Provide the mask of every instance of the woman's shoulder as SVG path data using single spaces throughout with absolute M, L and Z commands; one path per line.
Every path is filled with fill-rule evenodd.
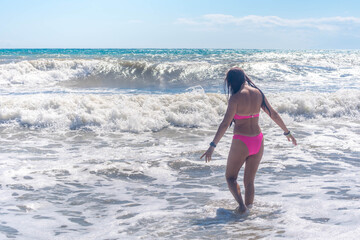
M 242 90 L 232 96 L 235 102 L 236 101 L 243 101 L 245 100 L 250 101 L 248 100 L 252 101 L 258 98 L 262 98 L 262 96 L 259 90 L 255 88 L 249 86 L 242 89 Z
M 253 91 L 252 89 L 248 87 L 245 87 L 242 89 L 234 95 L 233 94 L 234 98 L 240 99 L 245 97 L 245 98 L 249 96 L 252 92 Z
M 260 90 L 256 88 L 249 86 L 246 88 L 248 93 L 254 96 L 261 96 Z

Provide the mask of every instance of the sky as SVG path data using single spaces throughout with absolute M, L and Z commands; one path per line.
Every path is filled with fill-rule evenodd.
M 360 49 L 360 1 L 354 0 L 252 0 L 99 0 L 0 0 L 0 48 L 228 48 L 251 49 Z

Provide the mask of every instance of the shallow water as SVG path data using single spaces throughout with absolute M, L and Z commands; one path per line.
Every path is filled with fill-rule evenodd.
M 211 52 L 155 52 L 140 50 L 131 57 L 125 54 L 112 55 L 104 51 L 101 57 L 82 52 L 72 55 L 68 52 L 57 58 L 50 53 L 35 55 L 9 53 L 1 58 L 0 77 L 2 86 L 0 98 L 0 236 L 5 239 L 271 239 L 358 239 L 360 235 L 360 181 L 358 177 L 360 150 L 358 136 L 360 132 L 360 97 L 358 64 L 351 67 L 358 52 L 247 51 L 227 50 Z M 260 122 L 265 139 L 265 151 L 255 182 L 256 192 L 254 205 L 246 217 L 235 213 L 236 203 L 228 189 L 225 179 L 226 160 L 231 141 L 232 129 L 227 132 L 219 144 L 210 163 L 199 159 L 213 137 L 226 109 L 226 99 L 222 92 L 222 71 L 238 59 L 251 59 L 252 63 L 243 63 L 261 86 L 273 107 L 277 109 L 299 142 L 295 148 L 283 136 L 281 130 L 262 112 Z M 181 87 L 177 90 L 158 87 L 154 90 L 115 88 L 111 85 L 100 88 L 68 85 L 59 82 L 73 81 L 81 83 L 85 65 L 92 61 L 117 62 L 125 60 L 136 66 L 138 60 L 145 57 L 150 66 L 165 64 L 167 71 L 154 75 L 154 79 L 162 79 L 167 87 L 172 85 L 169 75 L 170 68 Z M 219 63 L 221 68 L 196 72 L 191 65 L 194 61 L 203 65 Z M 99 74 L 98 63 L 85 69 L 89 75 Z M 209 84 L 187 89 L 198 84 L 197 79 L 208 75 Z M 349 81 L 346 88 L 336 85 L 336 75 Z M 280 92 L 262 76 L 272 76 L 277 82 Z M 298 89 L 294 80 L 283 76 L 296 76 L 300 80 Z M 32 64 L 38 68 L 25 71 L 24 64 Z M 53 65 L 41 68 L 37 64 L 51 61 Z M 306 62 L 308 67 L 293 66 L 294 62 Z M 339 67 L 332 65 L 334 55 L 339 61 Z M 138 81 L 150 80 L 139 73 Z M 308 83 L 301 77 L 305 76 L 312 77 Z M 346 71 L 353 74 L 341 77 Z M 238 181 L 242 182 L 242 169 Z M 289 73 L 292 68 L 299 68 Z

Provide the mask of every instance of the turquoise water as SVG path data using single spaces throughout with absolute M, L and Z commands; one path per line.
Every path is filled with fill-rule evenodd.
M 21 57 L 33 55 L 53 55 L 53 57 L 59 54 L 62 55 L 75 56 L 73 55 L 84 56 L 88 55 L 92 57 L 97 56 L 113 56 L 128 55 L 132 54 L 137 55 L 162 55 L 164 54 L 168 56 L 171 55 L 194 55 L 227 54 L 231 53 L 240 54 L 247 54 L 263 52 L 289 52 L 285 50 L 263 50 L 251 49 L 247 50 L 241 49 L 0 49 L 0 55 L 7 56 L 21 56 Z M 322 51 L 315 51 L 318 52 L 324 52 Z M 329 52 L 328 50 L 325 52 Z
M 357 60 L 360 55 L 360 51 L 330 50 L 294 51 L 288 50 L 252 50 L 230 49 L 0 49 L 0 86 L 2 86 L 2 92 L 23 92 L 27 90 L 31 91 L 35 88 L 41 91 L 74 91 L 74 89 L 107 91 L 127 90 L 131 92 L 164 93 L 184 92 L 189 87 L 200 86 L 208 92 L 223 92 L 224 86 L 224 75 L 229 68 L 235 66 L 241 66 L 266 92 L 287 91 L 301 91 L 332 92 L 342 89 L 359 89 L 359 64 Z

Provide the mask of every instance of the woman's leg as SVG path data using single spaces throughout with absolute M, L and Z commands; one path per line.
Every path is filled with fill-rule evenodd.
M 239 208 L 240 212 L 244 212 L 246 209 L 242 198 L 239 184 L 237 182 L 238 172 L 239 174 L 240 169 L 244 163 L 246 158 L 248 154 L 248 150 L 246 145 L 242 141 L 237 139 L 233 139 L 232 142 L 227 161 L 226 172 L 226 178 L 230 192 L 231 192 L 235 199 L 239 204 Z
M 257 170 L 263 155 L 264 146 L 264 142 L 262 139 L 261 147 L 258 153 L 254 155 L 247 157 L 245 166 L 244 175 L 245 198 L 245 205 L 247 206 L 251 204 L 253 204 L 254 198 L 255 189 L 254 186 L 254 181 Z

